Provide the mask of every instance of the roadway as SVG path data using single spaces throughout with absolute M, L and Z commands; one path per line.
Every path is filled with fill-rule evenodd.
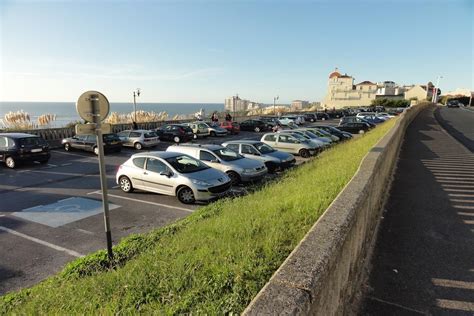
M 0 164 L 0 245 L 0 295 L 15 290 L 32 285 L 61 270 L 66 263 L 74 259 L 105 247 L 105 236 L 101 202 L 99 173 L 97 159 L 92 153 L 80 151 L 65 152 L 61 149 L 51 151 L 52 156 L 48 165 L 35 164 L 23 165 L 13 171 Z M 133 233 L 143 233 L 169 224 L 187 216 L 196 210 L 200 205 L 183 205 L 174 197 L 138 191 L 130 194 L 123 193 L 115 184 L 115 173 L 119 165 L 126 161 L 136 150 L 124 147 L 121 153 L 110 153 L 105 158 L 111 208 L 110 220 L 113 242 L 115 244 L 125 237 Z M 233 139 L 260 139 L 263 133 L 242 132 L 238 135 L 203 139 L 197 139 L 197 143 L 220 143 Z M 231 195 L 244 195 L 248 188 L 241 185 L 231 189 Z M 161 142 L 154 150 L 165 150 L 171 143 Z M 272 179 L 279 175 L 268 175 L 264 181 Z M 326 121 L 327 124 L 336 124 L 336 121 Z M 298 164 L 305 160 L 297 157 Z

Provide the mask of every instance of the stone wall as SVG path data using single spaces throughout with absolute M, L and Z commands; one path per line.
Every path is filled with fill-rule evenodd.
M 353 302 L 360 291 L 376 238 L 377 229 L 390 186 L 392 176 L 402 141 L 407 127 L 416 115 L 429 104 L 425 103 L 409 108 L 401 116 L 394 127 L 371 150 L 362 162 L 357 173 L 320 218 L 246 309 L 243 315 L 273 315 L 280 314 L 342 315 L 355 313 Z

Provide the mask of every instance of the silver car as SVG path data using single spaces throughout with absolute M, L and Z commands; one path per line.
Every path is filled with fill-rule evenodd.
M 158 136 L 156 132 L 148 130 L 126 130 L 117 134 L 122 142 L 123 146 L 133 147 L 138 150 L 147 147 L 153 147 L 158 145 L 160 141 Z
M 291 132 L 300 134 L 301 135 L 312 141 L 315 141 L 319 143 L 324 147 L 327 147 L 331 145 L 332 143 L 333 142 L 331 138 L 329 138 L 317 135 L 314 132 L 300 129 L 294 129 L 296 130 L 291 130 Z
M 246 182 L 260 180 L 267 174 L 268 170 L 262 162 L 246 158 L 232 150 L 219 145 L 208 145 L 187 144 L 183 145 L 175 145 L 167 147 L 167 151 L 187 154 L 195 158 L 203 161 L 210 166 L 226 173 L 232 180 L 233 185 L 242 182 Z
M 283 132 L 278 132 L 276 133 L 268 133 L 262 136 L 261 141 L 266 144 L 276 149 L 290 153 L 294 154 L 299 155 L 304 158 L 308 158 L 311 156 L 316 154 L 320 149 L 312 142 L 311 142 L 302 136 L 301 135 Z
M 243 156 L 247 158 L 262 161 L 270 172 L 280 169 L 284 169 L 293 166 L 296 162 L 295 158 L 292 154 L 281 151 L 276 150 L 270 146 L 260 141 L 246 140 L 238 140 L 236 141 L 231 141 L 223 143 L 222 145 L 235 151 L 239 153 Z
M 219 136 L 227 136 L 228 134 L 228 133 L 227 129 L 220 127 L 217 123 L 217 125 L 210 123 L 205 123 L 208 127 L 209 132 L 210 136 L 214 137 Z
M 133 155 L 123 164 L 119 168 L 116 175 L 116 182 L 124 192 L 128 193 L 138 189 L 167 195 L 176 196 L 182 203 L 189 204 L 198 201 L 206 201 L 220 196 L 226 193 L 231 187 L 231 179 L 224 173 L 218 170 L 211 168 L 202 162 L 185 154 L 170 152 L 158 151 L 154 152 L 142 153 Z

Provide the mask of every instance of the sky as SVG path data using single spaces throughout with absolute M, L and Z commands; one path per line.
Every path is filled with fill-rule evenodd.
M 93 90 L 103 92 L 111 102 L 131 102 L 134 89 L 141 88 L 140 102 L 172 102 L 223 103 L 225 98 L 237 94 L 242 98 L 270 104 L 277 95 L 280 103 L 289 103 L 295 99 L 319 101 L 325 97 L 329 73 L 338 67 L 339 71 L 354 76 L 356 83 L 365 80 L 376 82 L 390 80 L 402 84 L 425 84 L 441 76 L 439 88 L 445 91 L 461 88 L 473 88 L 474 76 L 473 67 L 474 1 L 467 0 L 329 1 L 185 1 L 18 1 L 0 0 L 0 101 L 40 101 L 75 102 L 84 91 Z

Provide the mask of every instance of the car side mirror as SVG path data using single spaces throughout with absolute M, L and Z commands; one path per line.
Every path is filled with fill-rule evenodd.
M 168 178 L 172 176 L 173 174 L 171 171 L 167 170 L 165 171 L 160 172 L 160 176 L 161 175 L 168 177 Z

